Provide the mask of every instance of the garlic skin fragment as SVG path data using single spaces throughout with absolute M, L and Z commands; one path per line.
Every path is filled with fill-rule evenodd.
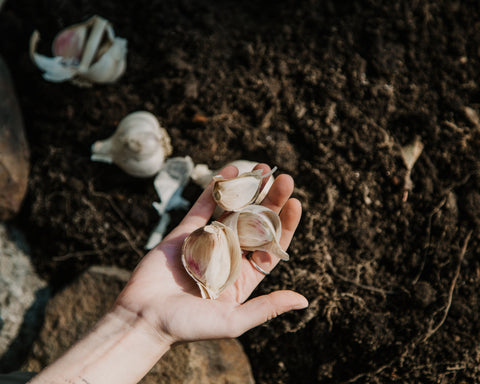
M 121 120 L 114 134 L 108 139 L 95 142 L 91 148 L 91 160 L 109 163 L 114 163 L 130 175 L 138 177 L 149 177 L 154 175 L 159 172 L 166 158 L 172 153 L 172 149 L 169 136 L 166 130 L 160 126 L 158 121 L 154 115 L 149 112 L 143 111 L 138 111 L 128 115 Z
M 237 212 L 232 212 L 222 219 L 221 222 L 232 229 L 238 236 L 241 249 L 248 251 L 254 251 L 259 250 L 268 252 L 285 261 L 289 260 L 289 255 L 281 247 L 279 243 L 282 230 L 280 218 L 276 212 L 266 207 L 259 205 L 250 205 Z
M 262 176 L 262 170 L 257 170 L 240 174 L 238 177 L 227 179 L 220 175 L 216 175 L 212 178 L 215 182 L 212 193 L 215 201 L 220 207 L 227 211 L 237 211 L 251 204 L 257 203 L 261 191 L 262 181 L 265 178 L 269 177 L 278 169 L 275 167 L 268 173 Z
M 174 209 L 186 209 L 190 206 L 190 202 L 181 196 L 184 189 L 189 180 L 190 175 L 194 167 L 192 159 L 188 156 L 183 157 L 174 157 L 166 160 L 154 180 L 154 187 L 160 199 L 160 202 L 153 202 L 153 206 L 157 211 L 160 217 L 159 222 L 150 235 L 145 248 L 149 250 L 153 248 L 161 242 L 170 222 L 170 216 L 168 212 Z
M 214 221 L 212 224 L 199 228 L 191 233 L 185 240 L 182 249 L 182 263 L 187 272 L 195 281 L 200 289 L 203 298 L 213 299 L 217 299 L 225 289 L 237 279 L 241 270 L 242 255 L 237 236 L 234 231 L 220 222 Z
M 95 15 L 85 22 L 73 25 L 63 30 L 56 35 L 52 44 L 52 50 L 54 57 L 49 57 L 36 53 L 36 49 L 40 36 L 38 31 L 34 31 L 30 40 L 30 56 L 37 66 L 44 72 L 43 76 L 45 80 L 53 82 L 62 82 L 68 80 L 79 86 L 90 86 L 94 83 L 113 83 L 125 72 L 126 66 L 127 40 L 115 36 L 112 25 L 104 18 Z

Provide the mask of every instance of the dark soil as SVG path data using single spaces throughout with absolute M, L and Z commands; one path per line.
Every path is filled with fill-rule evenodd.
M 241 337 L 258 383 L 414 383 L 475 382 L 480 365 L 480 263 L 479 259 L 480 191 L 480 8 L 477 1 L 420 0 L 383 2 L 374 0 L 342 1 L 251 1 L 163 0 L 112 1 L 8 0 L 0 15 L 0 52 L 11 69 L 24 116 L 31 153 L 32 168 L 28 194 L 15 223 L 27 233 L 37 270 L 58 288 L 92 264 L 112 264 L 132 269 L 144 253 L 143 247 L 158 218 L 151 202 L 158 200 L 151 181 L 131 178 L 114 166 L 89 161 L 91 143 L 110 136 L 121 118 L 137 109 L 154 112 L 171 136 L 175 156 L 191 155 L 195 163 L 206 163 L 214 169 L 236 158 L 264 161 L 295 177 L 297 197 L 303 202 L 304 217 L 290 249 L 291 262 L 283 263 L 259 286 L 258 294 L 280 288 L 295 289 L 309 297 L 310 309 L 279 317 Z M 28 39 L 35 28 L 42 34 L 40 49 L 46 55 L 55 32 L 98 13 L 112 22 L 117 35 L 128 39 L 128 69 L 116 84 L 85 89 L 46 82 L 28 56 Z M 400 150 L 417 137 L 425 146 L 411 173 L 414 188 L 407 194 L 404 189 L 407 171 Z M 183 194 L 192 201 L 199 193 L 199 188 L 190 183 Z M 185 212 L 175 212 L 173 226 Z

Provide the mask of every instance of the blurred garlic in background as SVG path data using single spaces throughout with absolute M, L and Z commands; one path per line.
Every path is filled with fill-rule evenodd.
M 133 176 L 140 177 L 149 177 L 154 175 L 160 171 L 165 159 L 172 153 L 172 149 L 169 136 L 166 130 L 160 126 L 158 121 L 154 115 L 149 112 L 143 111 L 138 111 L 128 115 L 121 120 L 114 134 L 108 139 L 95 142 L 91 148 L 91 160 L 109 163 L 114 163 L 127 173 Z
M 52 46 L 53 57 L 49 57 L 36 53 L 36 49 L 40 36 L 38 31 L 34 31 L 30 40 L 30 55 L 37 66 L 44 72 L 43 77 L 47 80 L 53 82 L 62 82 L 68 80 L 79 86 L 88 86 L 94 83 L 110 83 L 115 81 L 125 72 L 126 64 L 127 42 L 124 38 L 115 37 L 111 23 L 99 16 L 94 16 L 85 22 L 73 25 L 59 32 L 54 39 Z

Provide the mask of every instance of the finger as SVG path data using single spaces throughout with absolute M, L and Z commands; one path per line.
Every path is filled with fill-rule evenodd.
M 281 244 L 284 250 L 287 248 L 301 215 L 301 208 L 295 203 L 291 203 L 286 206 L 290 196 L 293 192 L 294 186 L 294 182 L 292 177 L 286 174 L 282 174 L 277 177 L 274 182 L 262 204 L 267 207 L 278 213 L 283 209 L 284 213 L 280 216 L 282 227 L 282 231 L 281 240 L 285 234 L 287 237 Z M 251 256 L 252 263 L 248 261 L 246 280 L 255 285 L 250 292 L 250 284 L 245 292 L 248 294 L 245 298 L 245 300 L 254 288 L 265 276 L 262 270 L 268 273 L 278 264 L 279 260 L 278 258 L 264 251 L 256 251 Z M 284 232 L 284 226 L 288 229 Z M 293 212 L 289 213 L 292 208 Z
M 294 186 L 294 182 L 292 177 L 286 174 L 280 174 L 275 180 L 267 195 L 263 201 L 262 205 L 267 207 L 278 213 L 282 208 L 293 192 Z
M 270 166 L 264 163 L 259 163 L 252 169 L 255 170 L 261 169 L 262 171 L 262 175 L 264 175 L 270 172 L 271 170 Z M 262 178 L 262 182 L 260 190 L 264 190 L 263 189 L 267 183 L 271 176 L 267 177 Z
M 214 182 L 212 180 L 177 227 L 170 234 L 174 236 L 180 233 L 189 233 L 196 229 L 205 225 L 211 217 L 216 206 L 216 204 L 212 197 L 212 193 Z M 234 166 L 227 166 L 218 173 L 219 174 L 226 178 L 236 177 L 238 174 L 238 169 Z
M 249 283 L 244 285 L 246 290 L 242 300 L 244 300 L 248 297 L 258 284 L 266 275 L 260 271 L 262 270 L 265 272 L 269 273 L 273 270 L 280 260 L 279 258 L 263 251 L 256 251 L 251 256 L 252 264 L 249 260 L 244 260 L 244 264 L 249 264 L 244 267 L 247 274 L 245 279 Z M 285 204 L 279 216 L 282 224 L 282 234 L 280 240 L 281 249 L 287 250 L 300 220 L 302 211 L 301 203 L 296 198 L 290 198 Z M 256 263 L 259 268 L 254 267 Z
M 301 204 L 299 200 L 295 198 L 290 198 L 286 203 L 280 213 L 280 217 L 282 226 L 282 232 L 280 240 L 280 244 L 283 250 L 287 250 L 300 221 L 302 212 L 302 208 Z
M 276 291 L 266 295 L 260 296 L 250 300 L 235 309 L 231 316 L 227 321 L 232 326 L 230 337 L 237 337 L 250 329 L 259 325 L 291 310 L 305 309 L 308 305 L 307 299 L 303 296 L 293 291 Z

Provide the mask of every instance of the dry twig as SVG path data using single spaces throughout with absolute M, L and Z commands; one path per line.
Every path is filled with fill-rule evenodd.
M 472 235 L 472 230 L 470 230 L 465 239 L 460 253 L 459 258 L 454 276 L 450 285 L 448 298 L 442 318 L 438 324 L 434 327 L 429 329 L 424 337 L 423 336 L 422 342 L 424 342 L 430 338 L 444 323 L 447 317 L 452 303 L 454 290 L 460 273 L 461 267 L 471 235 Z

